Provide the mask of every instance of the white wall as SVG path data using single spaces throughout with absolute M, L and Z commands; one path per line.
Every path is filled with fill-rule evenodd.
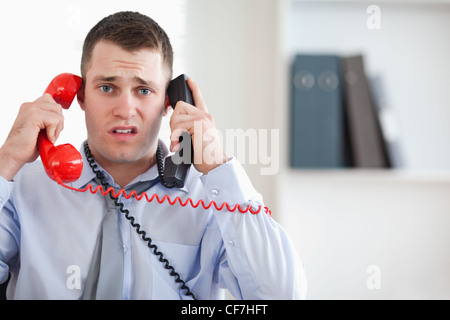
M 284 107 L 276 98 L 276 59 L 278 32 L 277 2 L 270 0 L 189 0 L 188 7 L 186 48 L 187 52 L 187 72 L 198 81 L 210 111 L 215 118 L 218 129 L 223 133 L 228 129 L 258 130 L 263 129 L 279 129 L 274 120 L 278 111 Z M 262 164 L 259 157 L 256 164 L 252 164 L 247 157 L 246 161 L 241 161 L 257 188 L 263 195 L 267 205 L 272 208 L 276 205 L 274 187 L 276 174 L 263 175 L 260 168 L 269 167 Z M 234 155 L 239 158 L 237 151 L 229 150 L 229 155 Z M 278 153 L 273 155 L 273 161 L 279 161 Z M 251 148 L 247 141 L 247 149 Z
M 278 193 L 284 197 L 280 204 L 281 222 L 292 237 L 305 265 L 308 282 L 308 299 L 450 299 L 450 241 L 448 232 L 450 201 L 450 176 L 437 175 L 433 177 L 417 174 L 364 171 L 346 172 L 307 172 L 289 171 L 282 174 L 283 182 L 279 184 Z

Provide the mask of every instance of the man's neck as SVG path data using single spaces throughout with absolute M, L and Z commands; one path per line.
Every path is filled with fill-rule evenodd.
M 122 189 L 125 187 L 138 176 L 143 173 L 149 170 L 156 162 L 156 155 L 151 156 L 153 157 L 141 159 L 138 161 L 131 163 L 114 163 L 107 161 L 103 161 L 99 164 L 113 177 L 115 183 L 119 185 Z
M 114 180 L 114 182 L 122 188 L 126 187 L 126 186 L 138 176 L 143 173 L 149 170 L 152 166 L 156 164 L 156 152 L 149 152 L 147 156 L 145 156 L 138 160 L 131 162 L 120 162 L 112 161 L 108 159 L 103 157 L 97 153 L 97 150 L 90 148 L 91 153 L 96 162 L 100 164 L 104 170 L 110 174 Z

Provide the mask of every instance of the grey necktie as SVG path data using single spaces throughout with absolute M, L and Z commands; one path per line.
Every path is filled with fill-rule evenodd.
M 120 212 L 113 199 L 108 194 L 105 198 L 106 202 L 107 213 L 103 221 L 101 233 L 97 242 L 92 261 L 86 281 L 85 288 L 81 299 L 114 300 L 118 300 L 122 298 L 123 279 L 123 246 L 122 239 L 119 227 L 119 216 Z M 138 182 L 126 188 L 127 193 L 133 190 L 139 195 L 158 182 L 159 178 L 150 181 Z M 95 181 L 99 184 L 101 183 L 96 177 Z

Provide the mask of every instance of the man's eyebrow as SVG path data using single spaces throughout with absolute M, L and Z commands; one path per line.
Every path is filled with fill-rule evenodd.
M 151 84 L 151 81 L 150 83 L 143 79 L 139 77 L 135 76 L 134 78 L 134 82 L 135 81 L 143 85 L 147 85 L 147 86 Z
M 106 76 L 100 75 L 95 77 L 94 77 L 93 81 L 95 82 L 99 81 L 110 82 L 114 82 L 119 78 L 115 76 Z
M 99 81 L 110 82 L 115 82 L 119 80 L 120 78 L 121 77 L 113 76 L 108 76 L 101 75 L 94 77 L 93 81 L 95 82 Z M 150 86 L 154 86 L 154 83 L 151 81 L 147 81 L 139 77 L 136 76 L 132 79 L 136 82 L 142 85 Z
M 145 86 L 150 87 L 157 91 L 162 90 L 159 85 L 156 84 L 158 83 L 151 81 L 153 80 L 145 80 L 139 77 L 136 76 L 132 79 L 136 82 L 140 84 Z

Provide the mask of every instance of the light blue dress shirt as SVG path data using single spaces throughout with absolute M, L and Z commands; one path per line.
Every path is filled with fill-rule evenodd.
M 223 211 L 176 205 L 122 198 L 122 202 L 167 258 L 198 299 L 220 299 L 225 297 L 224 287 L 237 299 L 297 299 L 305 297 L 306 281 L 301 262 L 288 236 L 272 217 L 263 212 L 257 214 Z M 41 163 L 37 161 L 23 167 L 12 183 L 0 177 L 0 282 L 4 282 L 11 272 L 11 278 L 7 293 L 8 299 L 79 299 L 82 295 L 102 221 L 107 212 L 103 195 L 68 190 L 48 178 Z M 122 213 L 119 220 L 124 252 L 123 299 L 188 299 L 162 264 L 146 245 Z M 263 203 L 260 195 L 255 190 L 240 164 L 233 158 L 226 163 L 203 175 L 191 167 L 184 189 L 167 189 L 159 183 L 150 188 L 147 192 L 150 196 L 156 193 L 162 198 L 166 195 L 173 199 L 178 196 L 184 201 L 189 197 L 196 202 L 201 199 L 208 203 L 213 200 L 219 205 L 223 203 L 259 206 Z M 89 183 L 93 183 L 94 176 L 82 150 L 84 165 L 82 176 L 71 186 L 82 189 Z M 155 179 L 159 174 L 154 166 L 130 183 Z M 110 175 L 106 174 L 111 184 L 115 184 Z

